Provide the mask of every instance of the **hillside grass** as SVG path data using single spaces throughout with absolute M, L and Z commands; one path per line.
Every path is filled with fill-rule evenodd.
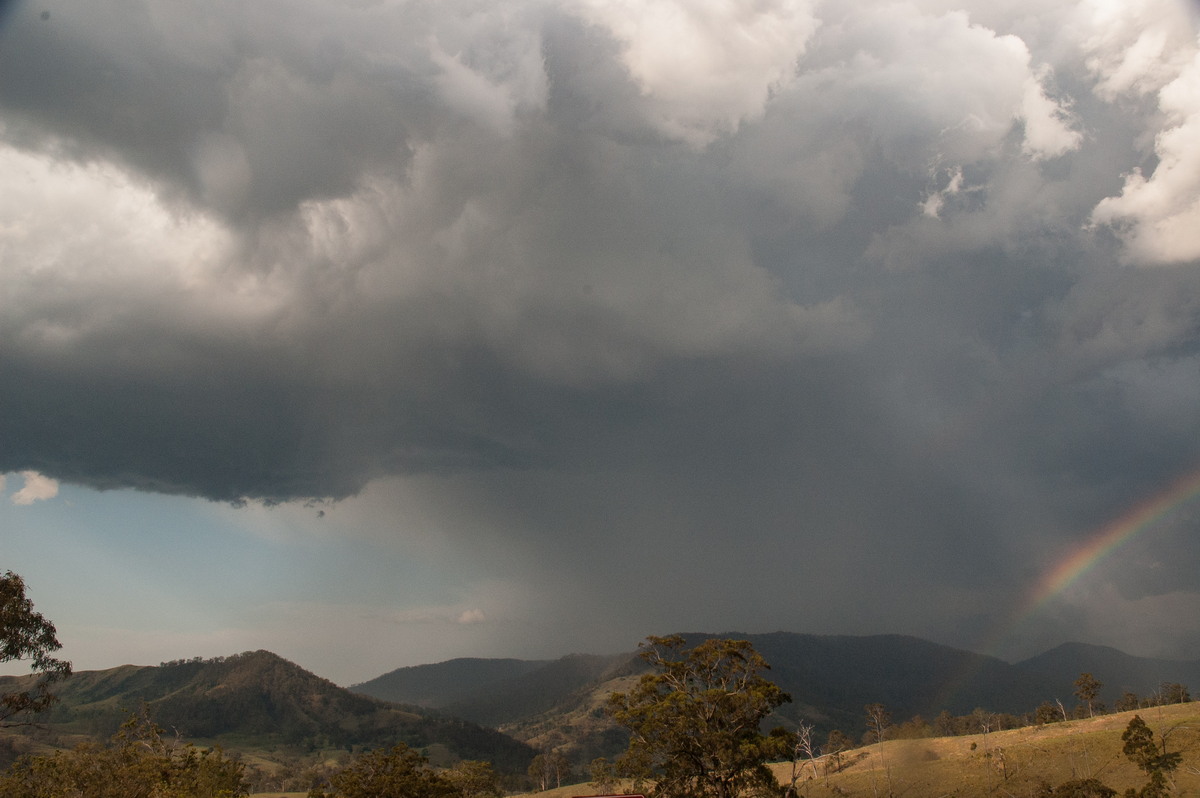
M 1141 788 L 1148 779 L 1122 753 L 1121 735 L 1134 714 L 1139 714 L 1157 735 L 1166 734 L 1168 750 L 1182 752 L 1184 762 L 1174 775 L 1177 796 L 1200 796 L 1200 702 L 1115 713 L 1094 718 L 967 736 L 888 741 L 847 752 L 843 760 L 853 762 L 841 771 L 826 776 L 819 762 L 816 775 L 809 765 L 797 783 L 797 794 L 805 798 L 888 795 L 918 798 L 982 798 L 994 796 L 1033 798 L 1044 784 L 1056 785 L 1071 779 L 1096 778 L 1123 794 L 1128 787 Z M 776 763 L 771 767 L 784 784 L 790 779 L 791 763 Z
M 845 752 L 842 760 L 848 763 L 840 772 L 825 774 L 819 758 L 816 775 L 807 762 L 795 788 L 798 798 L 873 798 L 890 795 L 896 798 L 1035 798 L 1044 784 L 1056 785 L 1071 779 L 1095 777 L 1121 793 L 1128 787 L 1140 788 L 1148 780 L 1122 753 L 1121 735 L 1134 714 L 1139 714 L 1157 735 L 1167 734 L 1168 750 L 1182 752 L 1183 762 L 1174 775 L 1177 796 L 1200 796 L 1200 701 L 1003 731 L 963 736 L 890 741 Z M 522 795 L 515 798 L 572 798 L 597 792 L 588 782 Z M 793 764 L 784 761 L 770 766 L 782 785 L 788 784 Z

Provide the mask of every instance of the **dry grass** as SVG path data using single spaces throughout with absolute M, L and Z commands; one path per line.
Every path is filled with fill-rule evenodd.
M 1166 706 L 1087 719 L 971 736 L 890 741 L 848 753 L 858 760 L 840 772 L 828 775 L 808 768 L 796 788 L 801 798 L 830 798 L 834 796 L 886 796 L 922 798 L 981 798 L 994 796 L 1033 797 L 1044 783 L 1057 784 L 1074 778 L 1097 778 L 1120 792 L 1145 784 L 1147 778 L 1122 755 L 1121 735 L 1132 716 L 1138 713 L 1157 734 L 1167 734 L 1168 749 L 1183 753 L 1183 765 L 1175 775 L 1178 796 L 1200 795 L 1200 703 Z M 775 764 L 776 775 L 786 782 L 790 778 L 791 764 Z
M 1134 714 L 1140 714 L 1157 735 L 1166 734 L 1169 750 L 1183 753 L 1183 764 L 1174 776 L 1177 796 L 1200 796 L 1200 702 L 1173 706 L 1152 708 L 1042 726 L 967 736 L 890 741 L 848 752 L 843 756 L 850 764 L 841 771 L 826 775 L 819 766 L 815 778 L 810 765 L 796 785 L 799 798 L 884 798 L 1034 798 L 1044 783 L 1055 785 L 1074 778 L 1098 778 L 1122 794 L 1127 787 L 1142 787 L 1147 778 L 1122 756 L 1121 734 Z M 583 783 L 526 795 L 518 798 L 569 798 L 595 793 L 590 784 Z M 777 763 L 771 767 L 783 784 L 790 780 L 791 763 Z

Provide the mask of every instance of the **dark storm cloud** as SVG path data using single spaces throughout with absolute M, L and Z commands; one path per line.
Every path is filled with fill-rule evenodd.
M 0 472 L 31 469 L 71 482 L 236 500 L 345 497 L 388 475 L 441 475 L 439 505 L 515 540 L 532 536 L 545 556 L 569 564 L 588 552 L 597 577 L 632 572 L 627 614 L 645 613 L 654 579 L 639 562 L 708 569 L 715 557 L 733 574 L 846 594 L 831 619 L 882 629 L 927 610 L 924 633 L 984 616 L 1009 584 L 1162 481 L 1200 464 L 1200 421 L 1195 412 L 1200 312 L 1199 250 L 1184 230 L 1197 189 L 1178 139 L 1192 129 L 1200 103 L 1185 91 L 1196 48 L 1161 2 L 1131 21 L 1099 1 L 1053 10 L 1041 26 L 1019 8 L 970 11 L 919 5 L 767 3 L 754 10 L 645 2 L 642 28 L 624 2 L 494 4 L 490 3 L 223 3 L 147 8 L 123 2 L 15 7 L 0 34 L 0 85 L 5 179 L 20 185 L 6 205 L 0 328 Z M 1143 27 L 1167 48 L 1158 60 L 1138 57 Z M 729 602 L 729 624 L 754 598 Z M 909 595 L 903 611 L 879 598 Z

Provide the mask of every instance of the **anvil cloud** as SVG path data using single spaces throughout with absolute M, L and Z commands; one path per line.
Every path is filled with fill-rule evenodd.
M 128 501 L 221 502 L 221 524 L 268 516 L 393 551 L 420 549 L 453 597 L 355 598 L 356 613 L 405 630 L 440 619 L 492 652 L 500 638 L 542 649 L 632 645 L 640 635 L 686 628 L 914 633 L 965 646 L 981 644 L 1056 560 L 1122 510 L 1200 465 L 1200 48 L 1195 6 L 1183 0 L 972 3 L 636 0 L 173 2 L 23 0 L 0 5 L 0 473 L 28 472 L 28 484 L 110 491 Z M 1200 606 L 1195 508 L 1185 508 L 1010 645 L 1021 654 L 1072 635 L 1155 653 L 1200 655 L 1200 615 L 1159 625 L 1142 619 Z M 334 601 L 305 613 L 337 627 Z M 285 623 L 276 605 L 248 626 Z

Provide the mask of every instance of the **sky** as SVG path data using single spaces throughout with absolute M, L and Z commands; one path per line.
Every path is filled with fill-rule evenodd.
M 292 0 L 0 1 L 0 503 L 0 568 L 20 573 L 78 670 L 269 649 L 343 685 L 400 667 L 464 656 L 537 658 L 631 650 L 644 636 L 682 631 L 910 634 L 1015 660 L 1075 639 L 1146 655 L 1200 659 L 1200 491 L 1173 489 L 1200 473 L 1200 6 L 1190 0 L 907 0 Z

